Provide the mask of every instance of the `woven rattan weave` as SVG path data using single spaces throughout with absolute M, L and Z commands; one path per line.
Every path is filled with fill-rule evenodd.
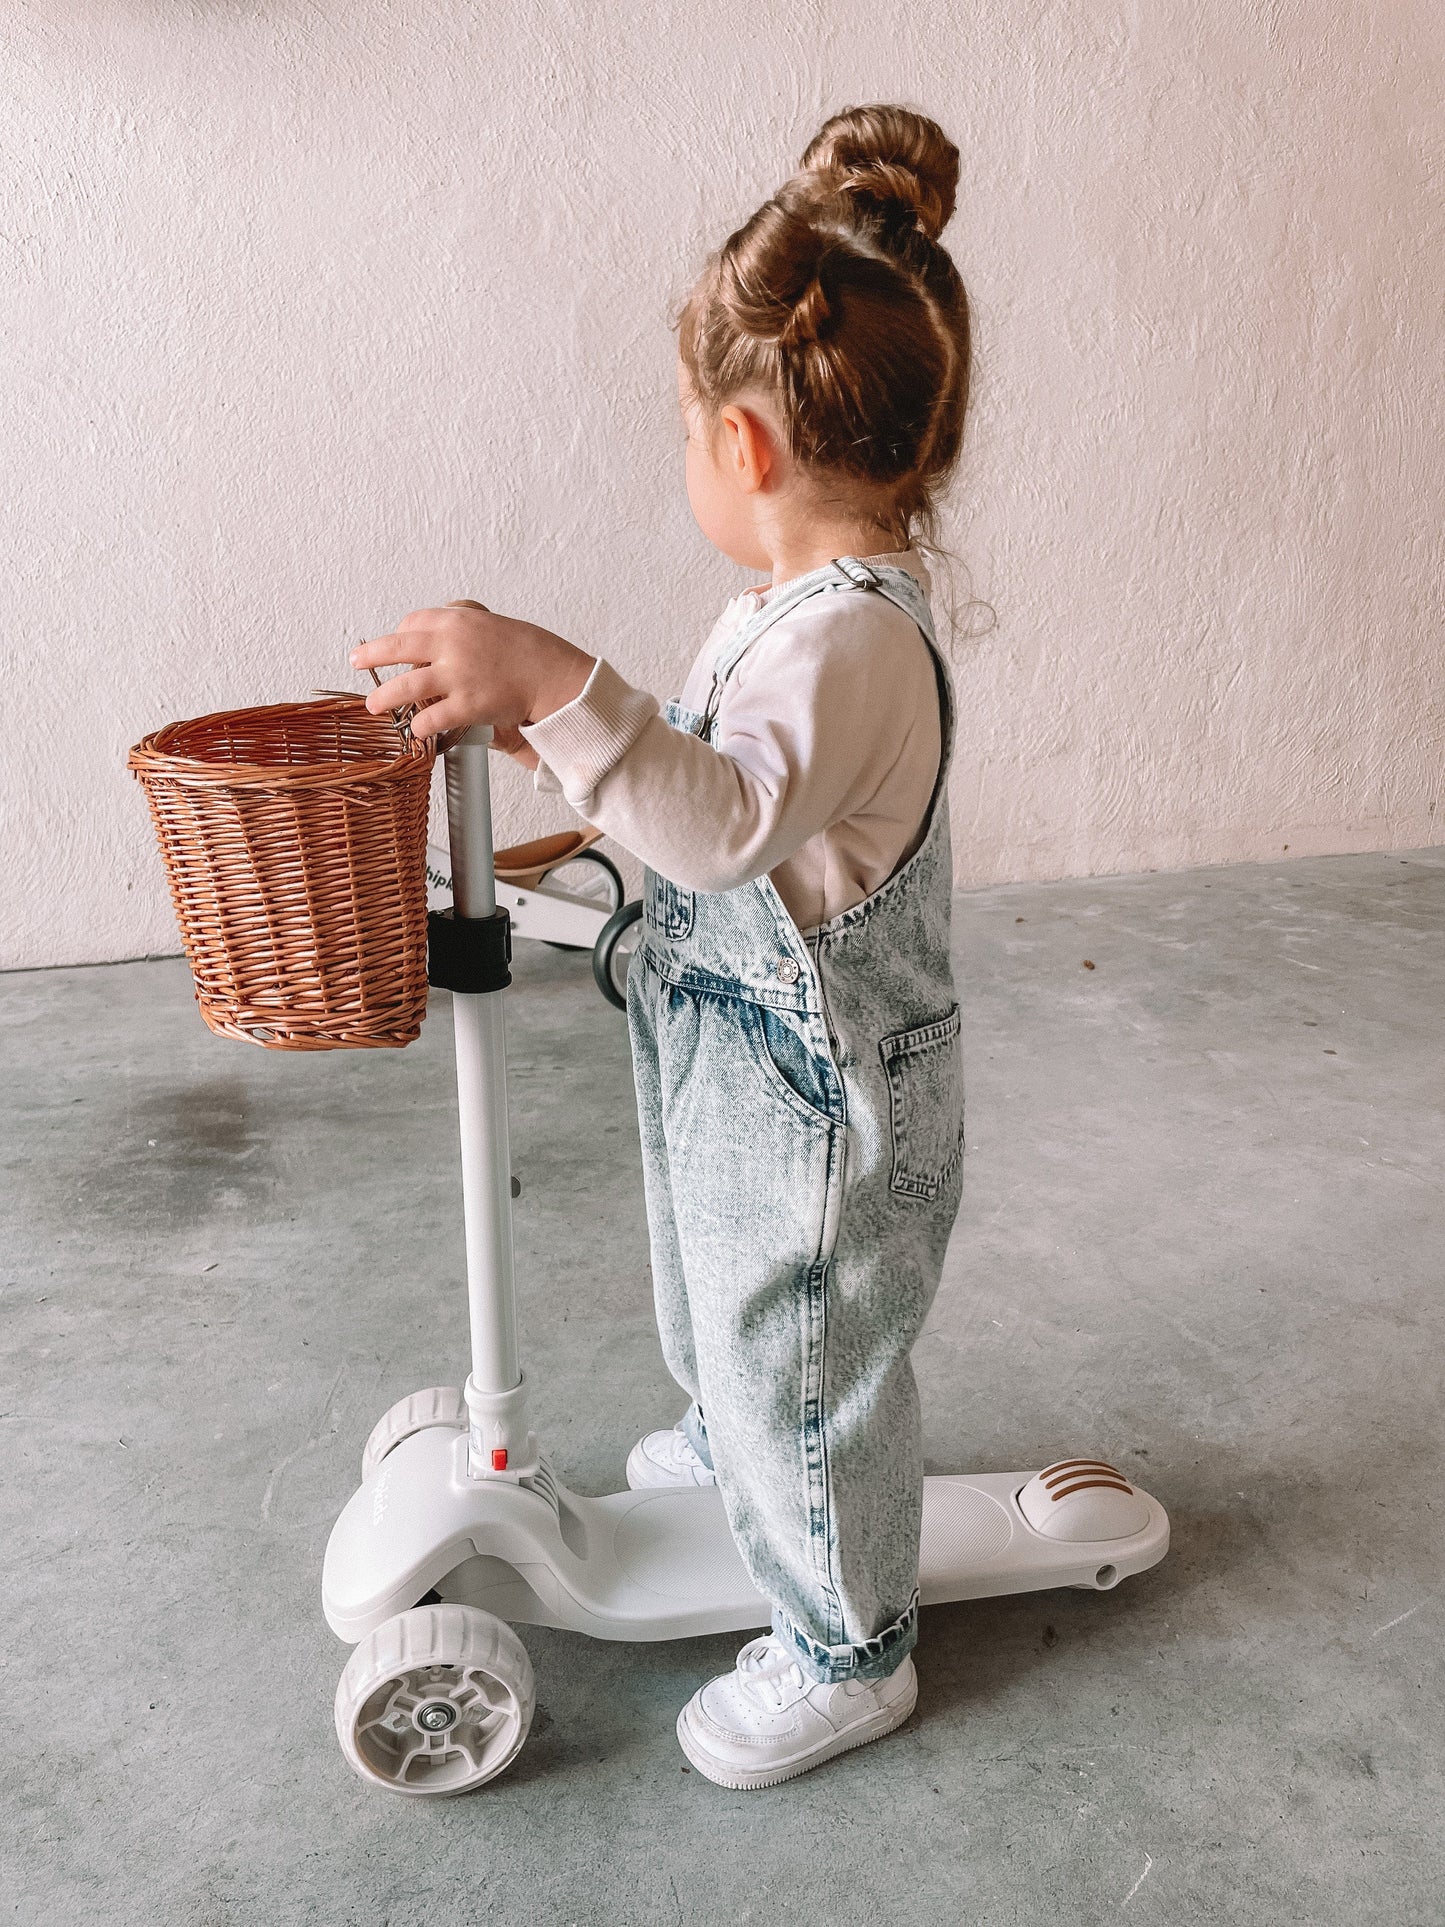
M 427 990 L 425 850 L 433 748 L 404 739 L 390 719 L 370 715 L 359 697 L 243 709 L 170 724 L 135 745 L 127 764 L 145 787 L 201 1012 L 212 1031 L 280 1050 L 403 1046 L 417 1038 L 425 1013 Z

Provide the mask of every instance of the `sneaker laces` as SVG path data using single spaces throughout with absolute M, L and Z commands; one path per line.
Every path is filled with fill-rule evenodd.
M 770 1633 L 748 1643 L 739 1651 L 735 1670 L 741 1690 L 764 1712 L 780 1712 L 806 1694 L 810 1686 L 796 1660 L 776 1636 Z
M 685 1433 L 675 1428 L 668 1435 L 663 1450 L 666 1460 L 673 1466 L 689 1470 L 696 1468 L 708 1469 Z

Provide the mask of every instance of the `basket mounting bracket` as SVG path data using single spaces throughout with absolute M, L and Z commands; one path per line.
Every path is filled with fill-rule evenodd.
M 498 907 L 491 915 L 472 918 L 457 917 L 453 908 L 428 913 L 428 981 L 432 986 L 466 994 L 478 994 L 502 990 L 512 982 L 509 966 L 511 959 L 510 916 L 506 908 Z

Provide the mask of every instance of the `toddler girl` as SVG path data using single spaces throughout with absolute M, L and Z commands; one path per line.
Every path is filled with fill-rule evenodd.
M 367 699 L 373 711 L 414 702 L 419 736 L 490 721 L 499 744 L 645 863 L 645 923 L 627 985 L 657 1314 L 667 1365 L 691 1401 L 679 1426 L 641 1439 L 628 1459 L 629 1484 L 717 1483 L 741 1557 L 772 1608 L 771 1632 L 744 1645 L 734 1671 L 701 1687 L 678 1717 L 679 1742 L 701 1774 L 734 1789 L 774 1784 L 898 1727 L 913 1709 L 922 1466 L 919 1406 L 909 1355 L 935 1291 L 959 1198 L 964 1128 L 958 1011 L 950 962 L 951 860 L 945 786 L 955 727 L 951 680 L 934 638 L 925 565 L 911 544 L 957 456 L 968 394 L 969 318 L 963 283 L 937 237 L 954 210 L 958 153 L 934 122 L 895 106 L 849 109 L 826 122 L 793 176 L 712 257 L 679 316 L 679 368 L 689 500 L 704 535 L 768 582 L 733 598 L 666 712 L 610 665 L 540 628 L 474 610 L 422 610 L 352 656 L 357 666 L 417 665 Z

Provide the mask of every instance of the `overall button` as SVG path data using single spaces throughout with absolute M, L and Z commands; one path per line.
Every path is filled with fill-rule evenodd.
M 790 985 L 796 982 L 800 975 L 800 966 L 794 958 L 786 956 L 777 961 L 775 968 L 775 974 L 782 983 Z

